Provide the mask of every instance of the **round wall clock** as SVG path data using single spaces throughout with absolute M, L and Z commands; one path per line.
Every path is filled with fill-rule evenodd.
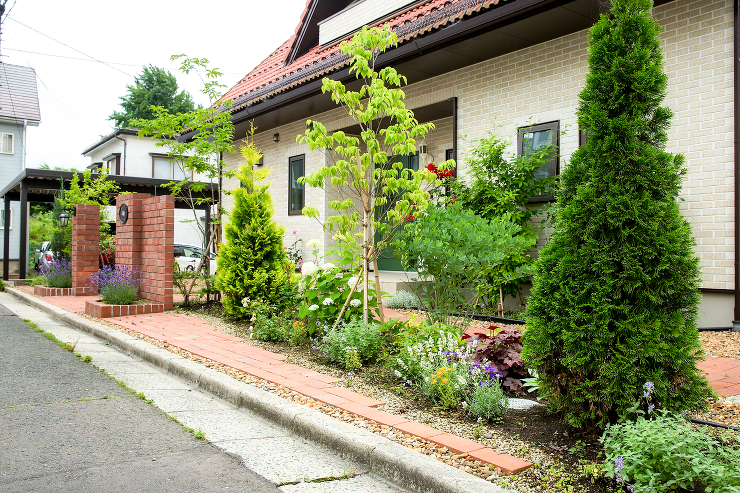
M 119 209 L 119 218 L 121 223 L 124 224 L 127 222 L 129 215 L 127 204 L 122 204 Z

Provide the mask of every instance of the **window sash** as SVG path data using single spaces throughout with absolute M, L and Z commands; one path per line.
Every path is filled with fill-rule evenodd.
M 517 153 L 520 156 L 525 156 L 531 152 L 553 144 L 552 159 L 535 173 L 536 179 L 541 179 L 559 175 L 559 159 L 558 155 L 559 137 L 559 121 L 555 121 L 526 127 L 519 128 L 518 132 Z M 533 201 L 549 200 L 553 198 L 548 195 L 542 195 L 537 197 L 533 197 Z
M 302 210 L 304 206 L 305 198 L 305 189 L 304 184 L 298 182 L 298 178 L 304 176 L 305 170 L 305 155 L 291 157 L 289 160 L 289 179 L 288 202 L 288 215 L 302 215 Z
M 13 134 L 9 133 L 0 133 L 0 153 L 9 154 L 14 154 L 14 138 Z

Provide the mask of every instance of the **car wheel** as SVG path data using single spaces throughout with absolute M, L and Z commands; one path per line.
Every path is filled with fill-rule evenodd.
M 189 266 L 186 266 L 185 270 L 189 272 L 193 272 L 194 271 L 194 267 L 191 265 L 187 265 Z

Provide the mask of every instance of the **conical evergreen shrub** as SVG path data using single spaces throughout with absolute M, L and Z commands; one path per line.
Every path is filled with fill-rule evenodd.
M 250 317 L 255 310 L 246 308 L 243 299 L 247 298 L 252 301 L 263 300 L 278 305 L 285 300 L 281 295 L 288 281 L 289 264 L 283 243 L 284 229 L 274 222 L 272 201 L 268 191 L 269 185 L 256 185 L 253 173 L 249 167 L 243 166 L 237 176 L 245 186 L 232 191 L 234 206 L 224 230 L 226 242 L 220 247 L 217 272 L 217 287 L 223 292 L 222 303 L 226 312 L 233 317 Z
M 702 407 L 709 393 L 707 381 L 695 365 L 703 357 L 696 324 L 700 277 L 690 224 L 680 215 L 677 199 L 685 172 L 683 156 L 665 152 L 666 132 L 673 113 L 662 105 L 667 85 L 659 39 L 660 26 L 651 18 L 652 0 L 613 0 L 611 15 L 603 15 L 590 31 L 589 71 L 577 110 L 580 128 L 587 130 L 587 142 L 572 157 L 560 180 L 554 233 L 542 251 L 526 311 L 527 323 L 522 357 L 540 374 L 542 391 L 548 395 L 552 407 L 561 412 L 573 426 L 604 426 L 637 401 L 645 382 L 654 382 L 657 405 L 674 411 Z

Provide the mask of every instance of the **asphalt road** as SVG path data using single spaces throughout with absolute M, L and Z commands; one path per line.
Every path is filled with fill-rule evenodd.
M 176 422 L 169 419 L 160 410 L 135 396 L 89 364 L 84 362 L 31 328 L 6 308 L 0 304 L 0 492 L 57 492 L 64 491 L 87 492 L 198 492 L 202 491 L 279 492 L 277 486 L 245 467 L 240 459 L 196 438 Z

